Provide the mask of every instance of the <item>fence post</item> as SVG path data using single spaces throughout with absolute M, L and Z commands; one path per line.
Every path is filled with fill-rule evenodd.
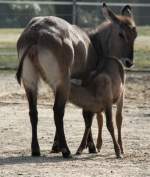
M 76 24 L 76 9 L 77 11 L 76 7 L 77 3 L 76 5 L 76 0 L 73 0 L 73 5 L 72 9 L 73 7 L 72 16 L 72 24 Z

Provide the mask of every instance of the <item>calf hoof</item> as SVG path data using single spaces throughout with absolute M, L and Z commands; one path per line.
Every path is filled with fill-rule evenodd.
M 91 143 L 90 141 L 87 146 L 89 151 L 89 153 L 97 153 L 96 150 L 96 148 L 93 142 Z
M 102 143 L 97 143 L 96 147 L 98 152 L 100 152 L 102 145 Z
M 100 152 L 101 148 L 97 148 L 97 152 Z
M 81 155 L 84 149 L 83 147 L 79 147 L 76 153 L 76 155 Z
M 72 158 L 72 156 L 69 150 L 66 149 L 62 150 L 63 159 L 64 158 Z
M 116 158 L 119 159 L 123 159 L 123 155 L 119 154 L 121 155 L 117 155 Z
M 119 145 L 115 145 L 117 146 L 114 146 L 115 152 L 117 159 L 120 159 L 124 157 L 122 156 L 121 151 Z
M 89 149 L 89 153 L 97 153 L 96 149 Z
M 78 150 L 76 153 L 76 155 L 81 155 L 82 153 L 83 152 Z
M 121 149 L 121 153 L 123 156 L 124 152 L 123 149 Z
M 89 147 L 89 153 L 97 153 L 95 146 L 91 147 Z
M 118 159 L 122 159 L 123 157 L 123 155 L 122 155 L 120 150 L 118 149 L 116 152 L 116 158 Z
M 41 151 L 32 151 L 32 156 L 35 157 L 39 157 L 41 155 L 40 152 Z

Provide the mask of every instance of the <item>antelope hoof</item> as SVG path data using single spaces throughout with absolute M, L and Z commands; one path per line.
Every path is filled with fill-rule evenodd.
M 95 146 L 96 145 L 91 145 L 93 146 L 89 146 L 89 153 L 97 153 Z
M 72 156 L 69 150 L 65 149 L 63 149 L 62 152 L 63 158 L 72 158 Z
M 40 152 L 40 148 L 38 143 L 36 144 L 33 143 L 31 147 L 31 150 L 32 154 L 31 155 L 35 157 L 37 157 L 41 155 Z
M 124 152 L 123 149 L 121 149 L 121 153 L 123 156 Z
M 120 154 L 120 155 L 115 156 L 118 158 L 116 159 L 122 159 L 123 157 L 124 156 Z
M 96 149 L 89 149 L 89 153 L 97 153 Z
M 32 156 L 35 157 L 39 157 L 41 155 L 40 152 L 41 151 L 32 151 Z
M 116 153 L 117 160 L 118 159 L 122 159 L 123 158 L 123 154 L 122 156 L 121 152 L 119 148 Z
M 97 150 L 98 154 L 100 151 L 100 149 L 98 147 Z
M 81 155 L 83 150 L 84 149 L 80 147 L 80 149 L 79 147 L 76 153 L 76 155 Z
M 96 146 L 98 152 L 100 152 L 102 145 L 102 140 L 99 140 L 98 138 Z
M 83 152 L 78 150 L 76 153 L 76 155 L 81 155 L 82 153 Z
M 97 145 L 96 147 L 98 152 L 100 152 L 102 144 L 101 145 Z
M 101 149 L 102 148 L 97 148 L 97 152 L 99 153 Z

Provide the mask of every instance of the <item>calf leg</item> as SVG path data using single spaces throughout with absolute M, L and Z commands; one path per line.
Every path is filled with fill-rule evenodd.
M 92 131 L 90 127 L 90 130 L 89 135 L 87 141 L 87 146 L 90 154 L 91 153 L 96 153 L 96 148 L 93 140 Z
M 112 106 L 108 106 L 110 107 L 107 107 L 105 111 L 106 119 L 106 124 L 109 132 L 110 132 L 114 145 L 114 147 L 117 158 L 121 158 L 121 154 L 120 149 L 115 137 L 114 129 L 112 117 Z
M 37 104 L 37 92 L 35 89 L 34 91 L 31 89 L 29 89 L 25 88 L 26 93 L 29 105 L 29 112 L 30 120 L 32 128 L 32 139 L 31 146 L 32 156 L 40 156 L 40 149 L 37 136 L 37 129 L 38 119 Z
M 122 122 L 123 116 L 122 115 L 123 101 L 123 95 L 122 95 L 117 104 L 116 120 L 116 123 L 118 131 L 118 143 L 120 147 L 122 155 L 124 153 L 123 148 L 122 141 L 121 132 Z
M 90 129 L 87 141 L 87 146 L 90 154 L 91 153 L 96 153 L 96 149 L 93 139 L 91 127 Z M 85 127 L 87 122 L 86 119 L 88 116 L 90 117 L 91 115 L 93 117 L 94 114 L 90 112 L 84 111 L 83 109 L 83 116 L 85 124 Z
M 52 148 L 51 153 L 57 153 L 61 152 L 59 145 L 58 139 L 57 130 L 55 133 L 54 142 Z
M 78 153 L 78 155 L 82 153 L 83 149 L 85 149 L 87 146 L 87 144 L 88 142 L 90 146 L 89 149 L 92 148 L 93 148 L 93 140 L 91 132 L 91 127 L 94 113 L 93 113 L 89 111 L 84 111 L 83 109 L 83 115 L 85 123 L 85 129 L 83 137 L 80 145 L 76 153 L 77 155 Z M 88 141 L 89 139 L 89 142 Z
M 103 121 L 103 117 L 102 113 L 98 113 L 97 115 L 98 129 L 98 135 L 96 149 L 97 147 L 97 149 L 99 153 L 102 145 L 102 133 Z
M 91 128 L 90 127 L 89 134 L 87 139 L 87 143 L 86 143 L 89 150 L 89 153 L 96 153 L 96 150 L 93 139 L 92 134 Z M 59 153 L 60 151 L 58 139 L 57 132 L 55 132 L 54 142 L 52 148 L 51 153 Z M 86 125 L 86 114 L 89 114 L 85 111 L 83 111 L 83 115 L 85 115 L 83 117 Z
M 56 90 L 55 99 L 55 101 L 53 109 L 54 111 L 54 118 L 56 129 L 56 139 L 58 136 L 58 141 L 59 147 L 63 155 L 63 157 L 67 158 L 68 157 L 70 156 L 70 152 L 66 142 L 66 140 L 64 132 L 64 125 L 63 121 L 65 106 L 67 99 L 67 95 L 66 92 L 68 91 L 64 89 L 66 88 L 60 87 Z

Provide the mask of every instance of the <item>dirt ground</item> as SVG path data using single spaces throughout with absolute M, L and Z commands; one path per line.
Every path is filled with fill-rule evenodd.
M 115 155 L 111 138 L 104 123 L 103 134 L 103 144 L 101 152 L 96 154 L 88 154 L 87 150 L 80 156 L 74 155 L 81 140 L 82 134 L 83 136 L 84 125 L 80 109 L 70 104 L 67 105 L 65 117 L 65 131 L 68 145 L 73 155 L 73 159 L 63 159 L 61 154 L 50 154 L 50 150 L 52 145 L 55 129 L 54 125 L 52 108 L 53 102 L 53 97 L 48 87 L 41 84 L 41 87 L 38 104 L 39 115 L 38 134 L 42 156 L 37 158 L 31 158 L 30 153 L 31 129 L 28 114 L 28 107 L 23 88 L 19 87 L 14 77 L 14 73 L 4 71 L 0 73 L 0 177 L 14 177 L 18 176 L 27 177 L 79 177 L 77 176 L 84 177 L 107 176 L 116 177 L 146 177 L 150 176 L 150 73 L 127 73 L 126 89 L 126 93 L 124 105 L 124 118 L 122 132 L 125 151 L 124 158 L 119 160 L 115 158 Z M 92 129 L 95 141 L 97 136 L 97 129 L 96 118 L 93 123 Z

